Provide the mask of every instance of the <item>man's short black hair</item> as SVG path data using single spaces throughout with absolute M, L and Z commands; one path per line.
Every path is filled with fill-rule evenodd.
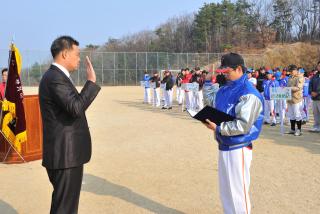
M 62 51 L 66 49 L 71 50 L 73 45 L 79 46 L 79 42 L 71 37 L 69 36 L 61 36 L 54 40 L 51 46 L 51 53 L 53 58 L 54 58 Z
M 319 65 L 320 63 L 320 61 L 318 61 L 317 65 Z
M 298 70 L 298 67 L 296 65 L 292 64 L 288 66 L 288 71 L 290 72 L 294 70 Z
M 4 71 L 5 72 L 8 72 L 8 68 L 3 68 L 1 72 L 3 76 Z

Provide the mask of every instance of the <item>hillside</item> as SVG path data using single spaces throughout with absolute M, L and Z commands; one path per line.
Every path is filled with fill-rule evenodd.
M 276 67 L 285 67 L 291 64 L 295 64 L 299 66 L 303 67 L 309 70 L 314 68 L 315 64 L 320 60 L 320 45 L 316 44 L 297 42 L 298 43 L 286 44 L 270 44 L 267 48 L 263 49 L 243 49 L 235 48 L 228 51 L 237 52 L 243 54 L 247 67 L 252 67 L 257 68 L 264 65 L 264 66 L 273 68 Z M 214 62 L 213 65 L 214 65 L 218 62 Z
M 263 54 L 267 66 L 275 67 L 276 66 L 281 66 L 283 67 L 289 64 L 295 64 L 298 66 L 304 67 L 307 69 L 313 69 L 315 65 L 320 59 L 320 46 L 307 43 L 298 42 L 298 43 L 289 44 L 283 45 L 280 44 L 276 45 L 272 45 L 265 50 Z

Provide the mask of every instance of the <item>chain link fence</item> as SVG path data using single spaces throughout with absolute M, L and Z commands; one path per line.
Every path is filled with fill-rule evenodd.
M 197 66 L 204 68 L 209 69 L 211 64 L 219 62 L 222 55 L 222 53 L 177 53 L 155 52 L 81 52 L 81 61 L 78 70 L 72 73 L 71 76 L 75 84 L 80 86 L 84 84 L 86 80 L 86 75 L 85 56 L 89 56 L 91 60 L 96 73 L 98 84 L 106 86 L 120 86 L 139 85 L 141 80 L 143 79 L 144 71 L 150 74 L 156 71 L 167 70 L 179 70 L 188 67 L 192 69 Z M 52 58 L 49 52 L 43 51 L 21 51 L 23 65 L 21 75 L 21 79 L 24 86 L 38 86 L 39 83 L 43 74 L 49 67 L 52 62 Z M 246 54 L 242 54 L 246 62 L 246 66 L 255 68 L 265 64 L 261 55 Z M 0 67 L 6 67 L 9 55 L 8 50 L 0 50 Z

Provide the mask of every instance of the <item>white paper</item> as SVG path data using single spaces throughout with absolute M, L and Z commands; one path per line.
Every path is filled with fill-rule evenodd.
M 192 116 L 190 117 L 194 117 L 198 112 L 197 112 L 193 110 L 187 110 L 187 112 Z

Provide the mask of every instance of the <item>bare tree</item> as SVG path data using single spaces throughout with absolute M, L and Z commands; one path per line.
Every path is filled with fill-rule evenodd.
M 320 27 L 319 25 L 320 13 L 320 1 L 318 0 L 313 0 L 312 3 L 310 1 L 310 8 L 309 13 L 310 15 L 308 19 L 307 24 L 309 31 L 308 33 L 309 35 L 310 40 L 315 40 L 320 35 L 319 31 Z
M 258 31 L 257 35 L 258 39 L 262 44 L 262 48 L 267 46 L 267 44 L 274 42 L 275 36 L 275 32 L 270 26 L 274 19 L 274 16 L 272 8 L 272 0 L 264 0 L 266 1 L 261 0 L 255 1 L 257 0 L 251 0 L 250 2 L 252 6 L 252 12 L 256 18 L 257 31 Z

